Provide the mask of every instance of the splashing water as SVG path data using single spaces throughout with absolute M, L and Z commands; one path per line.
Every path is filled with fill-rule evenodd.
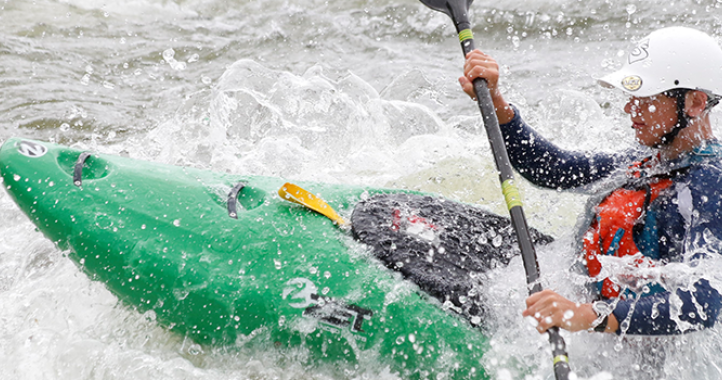
M 454 32 L 446 17 L 427 10 L 415 0 L 392 3 L 373 0 L 330 2 L 312 0 L 247 2 L 211 0 L 169 1 L 148 0 L 95 2 L 42 0 L 0 3 L 0 77 L 4 81 L 1 100 L 0 141 L 16 135 L 53 141 L 85 149 L 155 161 L 236 173 L 277 176 L 291 179 L 406 188 L 434 192 L 506 213 L 493 163 L 475 105 L 457 88 L 462 63 Z M 303 368 L 293 357 L 304 353 L 224 352 L 202 347 L 157 327 L 152 314 L 139 314 L 124 307 L 100 284 L 91 281 L 31 225 L 4 191 L 0 194 L 0 379 L 126 379 L 191 379 L 398 378 L 369 357 L 353 372 Z M 592 78 L 621 66 L 620 52 L 655 28 L 675 24 L 694 25 L 718 37 L 722 34 L 719 1 L 536 1 L 474 2 L 471 14 L 478 46 L 498 58 L 503 74 L 502 89 L 530 123 L 551 140 L 567 148 L 614 150 L 632 145 L 628 118 L 621 110 L 623 98 L 597 87 Z M 596 379 L 660 377 L 672 379 L 719 379 L 721 334 L 717 329 L 668 338 L 622 337 L 585 333 L 565 334 L 574 370 L 580 378 Z M 527 291 L 519 257 L 485 275 L 485 293 L 495 313 L 486 327 L 492 350 L 484 356 L 484 367 L 498 379 L 547 378 L 552 374 L 548 341 L 520 317 Z M 571 270 L 574 250 L 571 232 L 586 196 L 537 189 L 522 183 L 529 224 L 559 237 L 555 243 L 538 250 L 544 285 L 583 302 L 590 279 Z M 690 288 L 689 279 L 707 279 L 719 290 L 719 245 L 696 245 L 708 255 L 695 266 L 680 263 L 659 268 L 633 268 L 622 260 L 608 264 L 628 267 L 617 280 L 634 290 L 644 290 L 645 283 L 631 279 L 652 279 L 672 288 Z

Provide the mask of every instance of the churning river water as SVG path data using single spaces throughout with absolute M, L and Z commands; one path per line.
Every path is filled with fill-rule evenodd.
M 455 33 L 447 16 L 429 10 L 415 0 L 262 0 L 1 0 L 0 5 L 0 142 L 16 135 L 141 159 L 235 173 L 276 176 L 290 179 L 419 189 L 504 212 L 494 167 L 476 105 L 460 91 L 457 81 L 463 62 Z M 156 326 L 152 319 L 125 308 L 101 284 L 92 282 L 37 231 L 5 192 L 0 192 L 0 379 L 326 379 L 332 376 L 325 368 L 306 368 L 266 353 L 216 351 L 193 344 Z M 633 146 L 633 134 L 620 95 L 598 87 L 593 78 L 619 67 L 628 47 L 659 26 L 690 25 L 722 39 L 722 0 L 476 0 L 471 12 L 477 46 L 494 55 L 503 67 L 502 86 L 508 99 L 518 105 L 527 120 L 554 142 L 567 148 L 613 150 Z M 669 379 L 722 378 L 721 334 L 718 327 L 706 333 L 654 340 L 565 333 L 573 367 L 580 378 L 639 378 L 654 365 Z M 486 372 L 499 379 L 551 379 L 549 344 L 520 316 L 526 291 L 521 261 L 514 262 L 491 275 L 488 293 L 499 315 L 493 329 L 491 350 L 485 357 Z M 529 224 L 560 238 L 539 253 L 545 285 L 570 293 L 584 282 L 566 270 L 571 259 L 571 232 L 586 200 L 583 194 L 565 194 L 522 185 Z M 349 379 L 398 378 L 382 366 L 372 364 L 344 376 Z M 640 358 L 653 347 L 656 360 Z

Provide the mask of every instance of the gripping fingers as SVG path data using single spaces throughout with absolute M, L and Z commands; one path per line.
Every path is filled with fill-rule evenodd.
M 546 332 L 549 328 L 556 325 L 557 318 L 556 311 L 552 308 L 542 308 L 531 315 L 537 322 L 536 329 L 541 333 Z
M 475 50 L 467 55 L 467 59 L 464 66 L 464 76 L 458 79 L 462 87 L 462 88 L 470 97 L 475 98 L 473 83 L 474 79 L 481 78 L 486 80 L 489 90 L 494 94 L 497 86 L 499 75 L 499 66 L 491 57 L 487 56 L 479 51 Z
M 551 327 L 555 326 L 564 327 L 565 321 L 565 307 L 559 307 L 564 303 L 564 299 L 556 293 L 548 289 L 530 295 L 526 300 L 527 309 L 521 314 L 524 316 L 532 316 L 537 322 L 536 329 L 541 333 L 546 332 Z

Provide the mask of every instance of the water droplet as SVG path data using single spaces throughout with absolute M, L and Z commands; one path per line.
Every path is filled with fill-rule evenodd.
M 170 64 L 172 69 L 179 71 L 182 71 L 186 69 L 187 65 L 185 62 L 181 62 L 173 60 L 174 61 L 168 63 Z
M 404 343 L 405 342 L 405 338 L 402 336 L 398 336 L 400 337 L 397 337 L 396 341 L 395 341 L 397 345 L 400 345 Z
M 176 289 L 174 291 L 173 289 L 173 294 L 176 299 L 180 301 L 184 300 L 189 294 L 189 292 L 184 290 Z
M 181 223 L 180 220 L 181 219 L 177 219 L 173 221 L 173 225 L 177 227 L 179 227 Z
M 410 343 L 415 343 L 416 339 L 414 334 L 409 334 L 408 338 Z
M 535 318 L 529 317 L 525 319 L 527 320 L 527 321 L 532 327 L 536 328 L 538 325 L 539 324 L 537 319 Z
M 195 356 L 200 354 L 204 352 L 203 351 L 200 345 L 196 344 L 194 344 L 190 346 L 188 350 L 188 353 Z
M 636 5 L 632 4 L 628 4 L 626 8 L 626 12 L 630 15 L 634 14 L 637 10 L 637 9 Z
M 14 173 L 13 178 L 15 181 L 18 181 L 22 178 L 17 174 L 15 174 Z
M 162 55 L 164 60 L 169 61 L 174 60 L 175 51 L 171 48 L 168 49 L 162 52 Z
M 567 310 L 564 314 L 563 318 L 564 318 L 565 322 L 566 321 L 572 320 L 570 319 L 574 317 L 574 312 L 571 310 Z

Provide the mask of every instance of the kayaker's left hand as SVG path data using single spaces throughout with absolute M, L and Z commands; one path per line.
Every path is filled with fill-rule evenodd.
M 527 309 L 521 314 L 526 317 L 532 316 L 538 323 L 536 328 L 540 333 L 544 333 L 551 327 L 556 326 L 572 332 L 590 329 L 597 316 L 593 309 L 591 304 L 582 304 L 571 301 L 551 290 L 546 289 L 529 296 L 526 301 Z M 606 332 L 611 332 L 615 331 L 617 322 L 613 315 L 611 314 Z

